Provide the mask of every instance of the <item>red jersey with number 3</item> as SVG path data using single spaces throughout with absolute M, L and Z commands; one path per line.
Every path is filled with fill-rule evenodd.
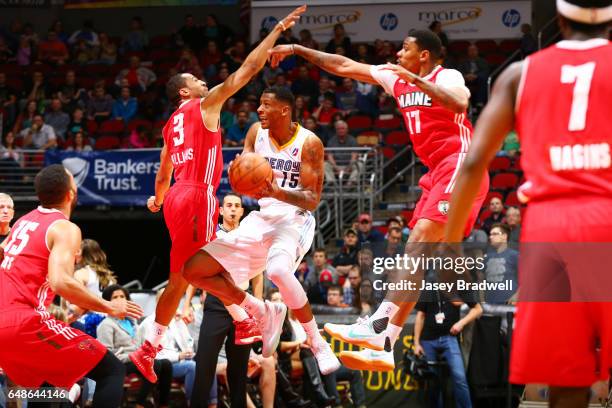
M 56 222 L 60 220 L 66 220 L 65 216 L 57 210 L 39 207 L 16 221 L 7 239 L 4 254 L 4 258 L 0 264 L 0 310 L 4 311 L 26 307 L 43 310 L 52 302 L 54 295 L 47 281 L 49 254 L 50 255 L 46 240 L 47 230 Z
M 221 150 L 221 134 L 220 129 L 216 131 L 210 131 L 205 126 L 200 107 L 202 99 L 193 99 L 188 101 L 184 101 L 169 119 L 163 130 L 163 135 L 167 153 L 171 158 L 174 169 L 174 177 L 177 183 L 185 182 L 190 183 L 203 183 L 214 186 L 215 189 L 219 185 L 223 168 L 223 158 Z
M 370 73 L 382 85 L 386 92 L 394 97 L 408 129 L 415 152 L 424 164 L 430 168 L 435 168 L 441 161 L 454 154 L 463 154 L 461 161 L 465 157 L 472 137 L 472 126 L 465 113 L 458 114 L 434 101 L 417 86 L 406 82 L 390 71 L 383 69 L 385 65 L 371 66 Z M 470 93 L 465 84 L 462 74 L 458 71 L 437 66 L 425 79 L 438 85 L 450 88 L 463 88 L 469 97 Z
M 590 195 L 612 197 L 612 164 L 610 146 L 612 142 L 612 109 L 610 105 L 612 98 L 612 45 L 606 39 L 594 39 L 586 41 L 562 41 L 542 51 L 530 56 L 525 60 L 517 97 L 516 129 L 521 142 L 521 164 L 528 182 L 521 190 L 531 202 L 566 197 Z

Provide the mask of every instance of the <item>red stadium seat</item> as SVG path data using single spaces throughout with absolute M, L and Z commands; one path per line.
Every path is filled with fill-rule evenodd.
M 112 120 L 107 120 L 101 123 L 99 129 L 100 133 L 121 133 L 124 131 L 125 125 L 123 121 L 122 120 L 118 120 L 110 119 Z
M 401 210 L 401 215 L 408 224 L 411 220 L 413 216 L 414 212 L 413 210 L 403 210 L 402 212 Z
M 519 206 L 522 204 L 519 200 L 517 194 L 518 193 L 514 190 L 508 193 L 505 201 L 505 205 L 508 206 Z
M 120 147 L 121 142 L 119 137 L 111 135 L 104 135 L 96 140 L 95 146 L 96 150 L 103 150 L 116 149 Z
M 510 169 L 511 167 L 511 163 L 510 158 L 501 156 L 496 156 L 492 161 L 489 166 L 489 171 L 493 172 L 496 171 L 505 171 Z
M 172 50 L 168 49 L 154 49 L 150 52 L 149 57 L 149 59 L 157 63 L 166 61 L 171 60 L 174 54 Z M 174 63 L 176 64 L 176 60 Z
M 499 173 L 492 178 L 491 183 L 491 189 L 506 189 L 515 188 L 518 186 L 519 178 L 516 174 L 512 173 Z
M 509 55 L 520 48 L 520 40 L 512 39 L 508 39 L 501 41 L 501 42 L 499 46 L 499 51 L 500 51 Z
M 383 156 L 387 159 L 392 159 L 396 154 L 396 153 L 395 149 L 388 147 L 382 147 L 381 151 L 382 151 Z
M 149 44 L 151 48 L 157 49 L 158 48 L 169 48 L 173 46 L 172 36 L 166 35 L 159 35 L 152 38 L 151 39 Z
M 520 156 L 518 156 L 514 158 L 511 165 L 510 170 L 517 171 L 522 171 L 522 169 L 520 161 Z
M 485 59 L 488 64 L 493 67 L 498 66 L 504 63 L 508 57 L 503 54 L 496 53 L 492 54 L 486 55 Z
M 492 53 L 497 51 L 498 47 L 497 43 L 493 40 L 489 39 L 484 39 L 486 40 L 479 40 L 475 42 L 475 44 L 478 48 L 479 51 L 481 55 Z
M 384 133 L 394 130 L 398 130 L 401 129 L 401 119 L 398 117 L 393 117 L 389 119 L 377 119 L 374 123 L 374 129 L 378 130 Z
M 148 120 L 144 119 L 135 119 L 131 121 L 128 124 L 127 128 L 129 132 L 131 132 L 136 129 L 140 126 L 144 126 L 147 130 L 151 130 L 153 126 L 152 122 Z
M 448 51 L 453 54 L 459 55 L 460 54 L 465 54 L 467 51 L 468 46 L 469 47 L 470 43 L 469 41 L 461 40 L 457 41 L 454 41 L 449 44 Z
M 163 129 L 164 125 L 165 127 L 166 120 L 164 120 L 163 119 L 155 122 L 153 126 L 156 129 Z
M 90 136 L 95 134 L 98 130 L 98 125 L 96 121 L 94 120 L 88 120 L 86 125 L 87 131 Z
M 372 125 L 372 120 L 369 116 L 363 115 L 355 115 L 347 119 L 347 123 L 351 131 L 355 133 L 361 133 L 362 131 L 370 129 Z
M 404 131 L 392 131 L 386 135 L 384 139 L 385 144 L 388 145 L 404 146 L 410 142 L 408 133 Z

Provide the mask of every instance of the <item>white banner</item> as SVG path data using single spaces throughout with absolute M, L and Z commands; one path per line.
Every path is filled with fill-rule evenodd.
M 418 3 L 368 4 L 311 5 L 293 30 L 294 36 L 298 37 L 299 30 L 306 29 L 311 31 L 315 39 L 323 45 L 331 38 L 334 24 L 342 23 L 353 42 L 371 42 L 377 39 L 396 41 L 402 41 L 410 30 L 427 28 L 432 21 L 439 20 L 450 40 L 465 39 L 493 39 L 516 38 L 521 37 L 520 26 L 525 23 L 531 23 L 531 0 L 522 1 L 489 1 Z M 254 1 L 251 13 L 251 40 L 256 41 L 259 37 L 259 30 L 264 27 L 269 29 L 275 25 L 278 19 L 288 14 L 294 7 L 288 2 L 284 2 L 282 7 L 272 6 L 273 2 L 267 1 L 261 7 Z

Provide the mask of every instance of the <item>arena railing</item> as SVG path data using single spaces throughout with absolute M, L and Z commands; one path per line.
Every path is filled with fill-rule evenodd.
M 21 149 L 17 149 L 13 152 L 9 152 L 0 146 L 0 191 L 10 194 L 14 201 L 36 201 L 36 195 L 34 189 L 33 181 L 35 176 L 44 165 L 44 150 Z

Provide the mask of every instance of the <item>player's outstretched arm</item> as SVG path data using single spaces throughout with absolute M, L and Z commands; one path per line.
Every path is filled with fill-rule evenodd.
M 97 311 L 122 318 L 127 316 L 137 318 L 143 317 L 143 310 L 136 303 L 129 301 L 111 303 L 89 292 L 86 287 L 73 277 L 74 271 L 75 257 L 81 246 L 81 231 L 76 225 L 68 221 L 59 221 L 52 225 L 47 232 L 47 245 L 50 249 L 48 265 L 48 279 L 50 287 L 54 292 L 70 302 L 84 309 Z
M 220 109 L 224 102 L 250 81 L 263 67 L 268 57 L 268 50 L 272 47 L 283 31 L 294 26 L 301 16 L 306 10 L 306 6 L 304 5 L 297 8 L 291 13 L 277 24 L 264 40 L 253 50 L 249 54 L 241 66 L 222 83 L 212 89 L 202 103 L 202 108 L 205 109 L 211 107 Z M 216 121 L 213 126 L 216 128 Z
M 249 129 L 245 138 L 245 141 L 242 154 L 243 153 L 247 153 L 254 152 L 254 150 L 256 138 L 257 133 L 261 126 L 260 122 L 255 122 Z
M 303 58 L 324 70 L 338 76 L 351 78 L 358 81 L 374 84 L 379 84 L 372 76 L 370 72 L 371 65 L 360 63 L 346 57 L 339 55 L 326 53 L 295 44 L 281 45 L 275 47 L 269 51 L 272 67 L 276 67 L 285 57 L 295 54 Z
M 465 227 L 471 208 L 479 190 L 481 181 L 484 176 L 490 162 L 500 148 L 504 139 L 514 124 L 514 113 L 517 91 L 522 69 L 522 63 L 515 63 L 505 70 L 497 80 L 489 101 L 479 118 L 467 156 L 460 170 L 458 178 L 452 194 L 445 234 L 446 242 L 462 242 Z
M 315 211 L 320 201 L 324 177 L 324 149 L 321 141 L 316 135 L 310 135 L 305 141 L 302 148 L 302 158 L 299 182 L 302 190 L 298 191 L 287 191 L 280 188 L 275 181 L 268 181 L 267 189 L 255 198 L 270 197 L 291 204 L 306 210 Z
M 159 211 L 163 203 L 165 195 L 170 187 L 172 176 L 173 168 L 171 160 L 167 152 L 165 144 L 160 153 L 160 166 L 157 172 L 155 182 L 155 196 L 150 197 L 148 200 L 147 205 L 150 211 L 155 212 Z

